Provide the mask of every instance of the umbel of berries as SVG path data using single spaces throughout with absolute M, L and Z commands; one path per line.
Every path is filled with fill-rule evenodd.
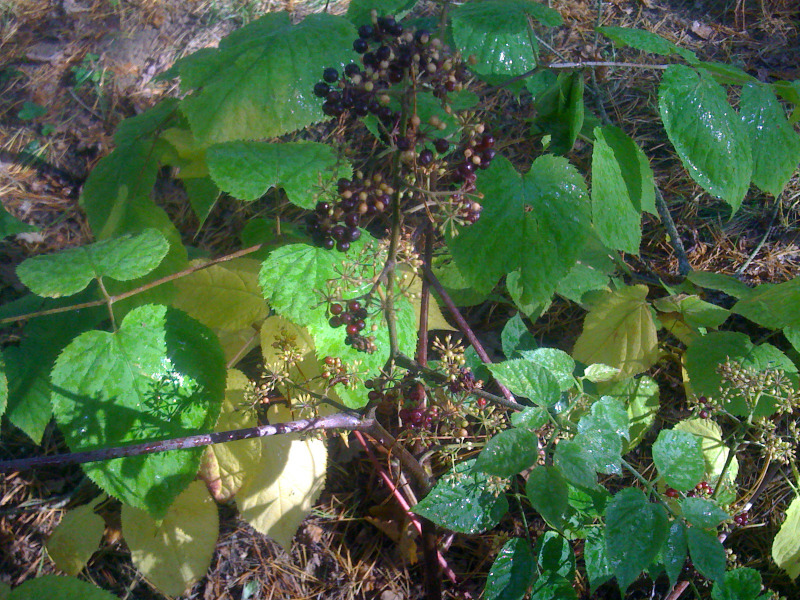
M 351 300 L 344 304 L 336 302 L 329 305 L 328 309 L 330 316 L 329 321 L 329 325 L 334 328 L 345 327 L 346 334 L 345 343 L 362 352 L 373 353 L 376 349 L 374 336 L 364 336 L 362 333 L 366 326 L 365 320 L 368 315 L 368 311 L 362 306 L 360 301 L 356 300 Z

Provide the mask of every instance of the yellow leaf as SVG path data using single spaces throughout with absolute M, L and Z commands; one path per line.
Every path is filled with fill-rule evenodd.
M 643 284 L 624 288 L 606 295 L 590 310 L 585 319 L 583 331 L 577 341 L 572 354 L 574 358 L 588 365 L 600 363 L 619 368 L 618 380 L 625 379 L 644 371 L 657 362 L 658 354 L 656 327 L 646 297 L 648 290 Z
M 687 432 L 700 437 L 705 461 L 705 478 L 710 484 L 715 485 L 721 475 L 729 454 L 730 450 L 723 442 L 722 430 L 716 422 L 710 419 L 702 419 L 696 418 L 678 422 L 673 429 Z M 738 473 L 738 461 L 734 455 L 727 470 L 726 481 L 730 483 L 734 482 Z
M 795 497 L 786 512 L 786 517 L 779 531 L 774 538 L 772 548 L 772 556 L 778 566 L 785 570 L 792 579 L 796 579 L 800 573 L 800 497 Z
M 206 573 L 210 565 L 219 531 L 217 507 L 202 481 L 194 481 L 178 496 L 161 521 L 157 522 L 145 511 L 124 504 L 122 508 L 122 523 L 123 535 L 130 550 L 134 565 L 154 586 L 167 595 L 180 596 Z
M 204 177 L 208 175 L 208 169 L 205 157 L 206 147 L 200 144 L 199 145 L 189 129 L 175 128 L 165 129 L 160 136 L 173 146 L 178 159 L 175 163 L 179 166 L 178 178 L 191 178 Z
M 315 438 L 301 439 L 299 433 L 262 438 L 262 460 L 255 474 L 237 495 L 236 499 L 242 518 L 261 533 L 270 536 L 289 552 L 292 540 L 300 524 L 307 515 L 324 487 L 327 462 L 327 448 L 324 441 Z M 291 412 L 283 405 L 270 408 L 270 423 L 292 421 Z
M 408 286 L 408 290 L 414 295 L 411 301 L 415 312 L 416 323 L 419 323 L 421 306 L 421 301 L 422 279 L 414 273 L 406 266 L 397 267 L 401 277 L 407 278 L 402 283 L 403 287 Z M 449 324 L 443 315 L 435 297 L 431 293 L 430 298 L 428 312 L 428 330 L 457 330 L 453 326 Z
M 199 476 L 205 482 L 212 497 L 218 502 L 223 503 L 231 499 L 242 486 L 245 480 L 255 472 L 261 457 L 261 444 L 259 439 L 250 439 L 212 445 L 206 448 L 200 467 Z M 247 403 L 246 392 L 250 386 L 247 378 L 241 371 L 230 369 L 227 375 L 227 385 L 220 416 L 214 431 L 226 431 L 254 427 L 258 424 L 254 410 L 244 409 Z
M 259 262 L 251 259 L 241 258 L 222 264 L 218 264 L 195 272 L 176 281 L 176 295 L 173 305 L 180 309 L 210 328 L 234 331 L 243 329 L 266 318 L 269 310 L 258 284 Z
M 288 370 L 289 380 L 317 394 L 325 395 L 334 400 L 339 401 L 338 395 L 332 390 L 327 390 L 327 384 L 320 376 L 322 372 L 321 364 L 315 353 L 313 340 L 307 330 L 282 317 L 273 316 L 266 319 L 261 327 L 261 347 L 265 365 L 274 370 L 281 371 L 286 370 L 286 351 L 294 355 Z M 299 392 L 294 386 L 282 386 L 281 391 L 290 402 L 294 402 Z M 319 405 L 320 415 L 325 415 L 336 411 L 329 404 Z
M 259 335 L 259 330 L 251 326 L 235 331 L 231 331 L 216 329 L 214 331 L 218 338 L 222 347 L 227 366 L 233 366 L 237 363 L 254 348 L 258 345 Z
M 96 501 L 76 508 L 67 512 L 46 543 L 47 552 L 58 568 L 69 575 L 76 575 L 80 572 L 97 549 L 105 528 L 103 519 L 93 511 Z

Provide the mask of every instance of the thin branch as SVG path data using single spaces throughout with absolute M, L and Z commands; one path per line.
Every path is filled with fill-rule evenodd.
M 372 431 L 373 419 L 350 413 L 337 413 L 329 416 L 311 419 L 304 419 L 272 425 L 266 425 L 222 432 L 214 432 L 166 440 L 140 443 L 131 445 L 55 455 L 12 460 L 0 462 L 0 473 L 16 472 L 39 467 L 79 464 L 154 453 L 200 447 L 233 441 L 294 433 L 336 429 Z
M 744 273 L 763 247 L 773 230 L 774 225 L 778 215 L 781 203 L 780 196 L 775 201 L 769 224 L 764 234 L 754 250 L 748 257 L 746 261 L 736 270 L 736 275 L 740 276 Z
M 217 264 L 235 259 L 260 250 L 264 245 L 258 244 L 206 262 L 199 265 L 194 265 L 182 270 L 123 293 L 103 299 L 29 313 L 22 315 L 0 319 L 0 325 L 26 320 L 32 318 L 67 312 L 104 305 L 109 302 L 113 303 L 139 294 L 166 283 L 183 277 Z
M 470 343 L 474 348 L 480 359 L 486 364 L 491 364 L 492 362 L 482 345 L 442 285 L 435 276 L 429 267 L 425 266 L 424 271 L 425 276 L 437 292 L 442 298 L 448 310 L 453 317 L 459 329 L 467 338 Z M 504 397 L 509 401 L 516 403 L 513 395 L 508 388 L 499 382 L 497 383 Z
M 655 191 L 656 207 L 670 239 L 670 242 L 678 259 L 679 269 L 680 276 L 685 278 L 692 270 L 683 244 L 662 194 L 657 186 L 655 186 Z

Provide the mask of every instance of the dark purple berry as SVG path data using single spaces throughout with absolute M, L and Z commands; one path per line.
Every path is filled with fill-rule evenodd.
M 349 312 L 354 313 L 358 311 L 362 308 L 361 303 L 357 300 L 350 300 L 347 304 L 347 308 Z
M 391 50 L 388 46 L 382 45 L 376 50 L 375 54 L 378 61 L 389 61 L 391 54 Z
M 368 44 L 366 40 L 362 38 L 357 38 L 353 43 L 353 48 L 356 53 L 360 54 L 364 54 L 368 49 Z
M 492 148 L 487 148 L 481 152 L 482 162 L 490 162 L 496 155 L 496 150 Z
M 339 193 L 341 194 L 347 190 L 350 189 L 351 183 L 349 180 L 344 178 L 340 178 L 337 183 L 337 188 Z
M 340 317 L 338 316 L 332 316 L 329 320 L 329 324 L 332 328 L 336 328 L 340 327 L 343 323 Z
M 363 55 L 362 60 L 363 64 L 367 67 L 377 68 L 379 66 L 379 62 L 373 52 L 367 52 Z
M 356 320 L 351 312 L 346 312 L 341 315 L 342 321 L 343 323 L 348 324 L 352 323 Z
M 700 418 L 703 419 L 708 419 L 710 415 L 709 416 L 709 412 L 705 410 L 701 410 L 699 413 Z
M 411 146 L 411 143 L 408 138 L 404 137 L 396 137 L 395 144 L 399 151 L 404 151 L 409 150 Z
M 345 224 L 349 227 L 357 227 L 359 223 L 359 217 L 358 213 L 350 213 L 345 216 L 344 220 Z
M 404 76 L 404 69 L 396 65 L 390 65 L 387 71 L 387 78 L 390 83 L 398 83 L 402 81 Z
M 337 316 L 342 314 L 343 310 L 344 310 L 342 305 L 337 303 L 335 303 L 330 305 L 329 310 L 332 315 Z
M 382 395 L 379 391 L 373 390 L 368 393 L 368 399 L 373 402 L 375 402 L 381 399 Z
M 334 240 L 339 241 L 343 240 L 346 232 L 346 228 L 341 225 L 337 225 L 332 228 L 331 232 L 331 236 Z
M 323 113 L 329 116 L 336 117 L 341 116 L 344 111 L 344 109 L 341 102 L 328 100 L 324 103 L 322 107 Z
M 449 141 L 443 138 L 438 138 L 433 143 L 434 147 L 439 154 L 447 152 L 449 148 Z
M 323 80 L 328 83 L 335 83 L 339 78 L 339 73 L 335 68 L 329 67 L 324 69 L 323 74 Z
M 327 83 L 323 82 L 319 82 L 314 85 L 313 92 L 315 95 L 321 98 L 326 98 L 330 91 L 330 87 Z
M 356 327 L 359 332 L 363 330 L 364 329 L 366 325 L 364 320 L 359 319 L 353 323 Z
M 318 202 L 315 208 L 316 212 L 322 215 L 327 215 L 327 214 L 330 209 L 330 205 L 329 203 L 324 201 L 319 201 L 321 202 Z
M 364 320 L 368 316 L 368 312 L 367 309 L 362 307 L 352 312 L 355 318 L 359 319 L 360 320 Z
M 338 241 L 336 245 L 337 250 L 341 252 L 346 252 L 350 247 L 350 242 L 346 241 Z
M 360 38 L 367 39 L 373 36 L 374 32 L 373 26 L 368 24 L 364 24 L 358 28 L 358 34 Z
M 353 108 L 356 115 L 361 117 L 366 116 L 370 112 L 368 106 L 367 102 L 362 100 L 353 103 Z
M 360 69 L 358 65 L 354 63 L 351 63 L 345 66 L 344 72 L 347 77 L 351 78 L 361 73 Z
M 354 242 L 361 238 L 361 232 L 358 228 L 354 227 L 348 230 L 346 236 L 346 240 L 350 242 Z
M 357 335 L 359 331 L 355 323 L 351 323 L 346 327 L 346 331 L 348 335 L 352 337 Z
M 334 240 L 331 237 L 327 237 L 322 240 L 322 245 L 324 249 L 330 250 L 334 248 L 335 244 Z
M 419 153 L 418 159 L 418 163 L 423 166 L 427 166 L 432 162 L 434 157 L 432 150 L 426 149 Z

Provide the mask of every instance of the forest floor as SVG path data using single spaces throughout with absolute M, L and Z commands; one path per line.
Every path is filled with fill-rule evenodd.
M 0 303 L 12 300 L 25 291 L 15 275 L 15 266 L 29 256 L 88 243 L 92 238 L 78 203 L 81 185 L 95 164 L 113 148 L 113 134 L 120 121 L 150 107 L 162 97 L 178 93 L 174 83 L 153 81 L 179 57 L 217 44 L 224 35 L 270 10 L 290 10 L 297 19 L 325 8 L 323 1 L 288 3 L 257 0 L 0 0 L 0 200 L 10 213 L 41 230 L 5 239 L 0 246 Z M 297 535 L 291 555 L 238 520 L 233 508 L 221 508 L 222 531 L 210 572 L 184 598 L 225 599 L 269 598 L 394 599 L 421 597 L 421 574 L 416 555 L 400 542 L 402 522 L 363 455 L 340 447 L 329 468 L 327 489 Z M 725 205 L 709 197 L 686 177 L 667 145 L 655 108 L 656 75 L 651 71 L 613 71 L 601 76 L 591 99 L 638 141 L 649 157 L 693 268 L 739 276 L 749 284 L 784 281 L 800 274 L 800 182 L 797 175 L 778 202 L 753 190 L 732 220 Z M 800 79 L 800 9 L 793 0 L 695 0 L 613 0 L 603 3 L 601 24 L 642 27 L 695 51 L 702 59 L 733 63 L 763 81 Z M 14 586 L 36 575 L 57 572 L 42 546 L 66 509 L 84 502 L 95 492 L 76 467 L 16 473 L 0 481 L 0 580 Z M 792 599 L 800 592 L 769 560 L 769 544 L 783 516 L 770 508 L 786 498 L 790 488 L 775 481 L 752 510 L 755 526 L 740 530 L 730 543 L 743 563 L 763 571 L 766 583 Z M 82 575 L 122 598 L 145 599 L 164 598 L 137 573 L 112 521 L 101 546 Z M 181 191 L 166 184 L 159 187 L 160 200 L 189 239 L 217 253 L 229 250 L 249 213 L 231 201 L 218 204 L 199 237 Z M 597 3 L 593 0 L 552 0 L 550 4 L 562 13 L 565 23 L 546 41 L 557 51 L 543 60 L 596 60 Z M 477 597 L 501 540 L 496 531 L 482 536 L 456 536 L 446 539 L 447 557 L 462 583 L 446 588 L 447 598 Z M 646 218 L 641 257 L 627 257 L 632 270 L 671 279 L 677 277 L 677 259 L 660 223 Z M 550 344 L 569 350 L 584 312 L 564 302 L 530 325 L 533 334 Z M 61 451 L 66 447 L 54 426 L 49 427 L 39 447 L 4 422 L 0 459 Z M 472 324 L 485 339 L 495 338 L 509 314 L 507 308 L 489 304 L 467 311 Z M 666 396 L 682 402 L 680 373 L 653 372 Z M 627 598 L 663 598 L 663 590 L 633 587 Z M 614 586 L 604 586 L 583 598 L 611 599 L 620 597 Z M 508 148 L 517 159 L 527 152 L 524 144 Z M 508 534 L 520 525 L 504 521 L 498 530 Z M 330 12 L 344 13 L 347 3 L 328 4 Z M 502 115 L 516 100 L 494 107 Z

